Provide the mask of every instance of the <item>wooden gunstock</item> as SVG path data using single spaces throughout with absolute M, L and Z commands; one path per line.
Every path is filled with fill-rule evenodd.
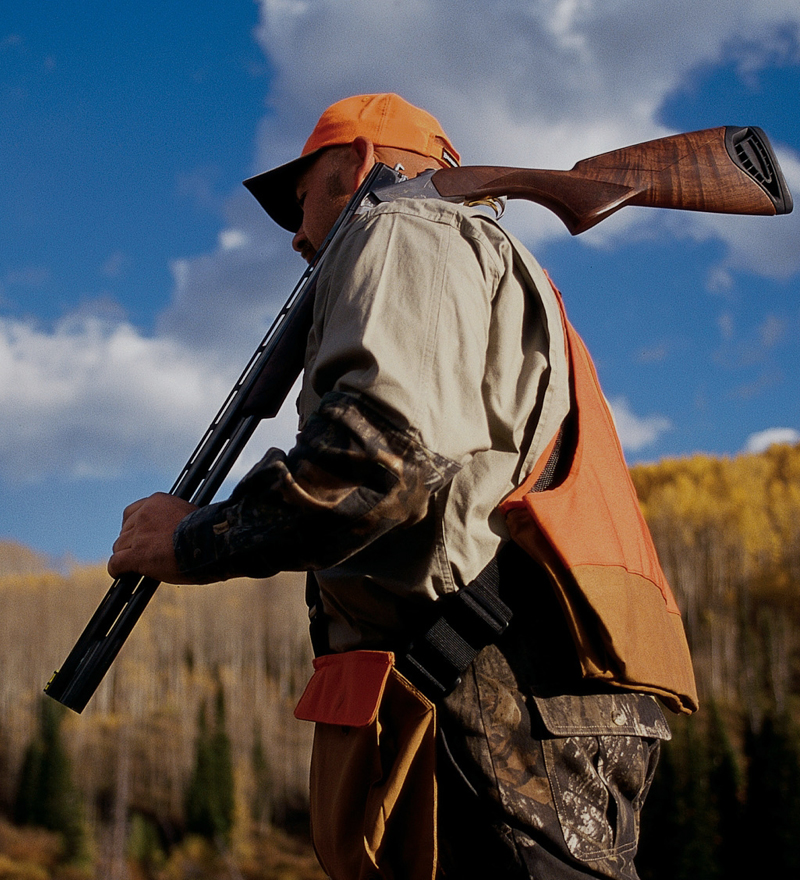
M 572 234 L 582 233 L 626 205 L 634 205 L 722 213 L 774 215 L 792 212 L 792 198 L 765 134 L 758 127 L 738 128 L 729 126 L 676 135 L 617 150 L 580 161 L 569 171 L 474 166 L 439 170 L 430 180 L 443 198 L 461 197 L 469 201 L 504 195 L 510 198 L 523 198 L 543 205 L 558 215 Z

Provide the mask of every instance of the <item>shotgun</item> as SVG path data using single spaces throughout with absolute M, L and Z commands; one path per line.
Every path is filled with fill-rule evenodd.
M 276 415 L 302 369 L 306 337 L 311 326 L 314 289 L 323 257 L 353 216 L 378 204 L 400 198 L 435 198 L 468 203 L 504 197 L 521 198 L 543 205 L 558 215 L 573 235 L 584 232 L 627 204 L 709 212 L 763 215 L 788 214 L 793 209 L 791 196 L 768 140 L 760 128 L 721 127 L 663 138 L 581 160 L 569 172 L 474 165 L 429 171 L 410 179 L 380 163 L 375 166 L 351 199 L 288 298 L 169 492 L 200 506 L 210 503 L 261 420 Z M 45 686 L 45 693 L 78 713 L 84 709 L 159 585 L 155 580 L 132 573 L 116 578 L 59 670 Z M 259 200 L 259 177 L 253 177 L 243 183 Z

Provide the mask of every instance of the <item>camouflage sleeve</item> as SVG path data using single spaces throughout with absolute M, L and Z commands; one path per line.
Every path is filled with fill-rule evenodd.
M 241 482 L 228 500 L 206 506 L 187 517 L 176 530 L 174 544 L 179 567 L 201 584 L 238 576 L 267 577 L 281 571 L 320 569 L 336 565 L 394 527 L 413 525 L 425 515 L 431 494 L 451 480 L 460 466 L 426 449 L 415 430 L 397 428 L 362 396 L 333 392 L 326 395 L 299 435 L 297 445 L 287 454 L 272 448 Z

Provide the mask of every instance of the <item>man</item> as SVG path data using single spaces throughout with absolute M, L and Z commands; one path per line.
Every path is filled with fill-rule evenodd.
M 171 583 L 203 583 L 239 576 L 265 577 L 282 570 L 313 570 L 311 594 L 320 660 L 300 714 L 318 721 L 312 769 L 312 827 L 320 861 L 333 878 L 497 877 L 572 880 L 588 877 L 637 878 L 633 863 L 641 808 L 668 728 L 653 697 L 586 677 L 584 659 L 543 566 L 508 542 L 508 529 L 498 505 L 551 450 L 573 411 L 566 324 L 556 295 L 538 264 L 483 211 L 420 198 L 384 204 L 358 215 L 325 256 L 318 280 L 299 408 L 300 432 L 291 452 L 270 451 L 225 500 L 200 509 L 165 494 L 129 506 L 108 567 L 112 577 L 131 570 Z M 458 163 L 459 155 L 435 118 L 391 94 L 348 98 L 325 110 L 298 159 L 246 182 L 271 217 L 294 234 L 293 245 L 308 261 L 375 162 L 402 166 L 408 176 Z M 441 602 L 472 583 L 493 559 L 499 560 L 500 595 L 515 615 L 505 634 L 481 651 L 452 693 L 433 703 L 394 670 L 374 672 L 388 652 L 400 652 L 432 621 Z M 559 460 L 549 481 L 573 472 Z M 360 704 L 353 713 L 341 709 L 351 698 Z M 642 690 L 661 692 L 644 680 Z

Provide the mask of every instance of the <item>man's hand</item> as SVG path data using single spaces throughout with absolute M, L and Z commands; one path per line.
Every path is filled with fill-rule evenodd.
M 179 571 L 173 548 L 173 534 L 179 522 L 198 507 L 186 501 L 166 493 L 157 493 L 130 505 L 124 511 L 121 532 L 113 546 L 113 554 L 109 560 L 107 568 L 110 575 L 115 578 L 127 573 L 135 573 L 153 578 L 161 582 L 176 584 L 187 584 L 193 582 Z

